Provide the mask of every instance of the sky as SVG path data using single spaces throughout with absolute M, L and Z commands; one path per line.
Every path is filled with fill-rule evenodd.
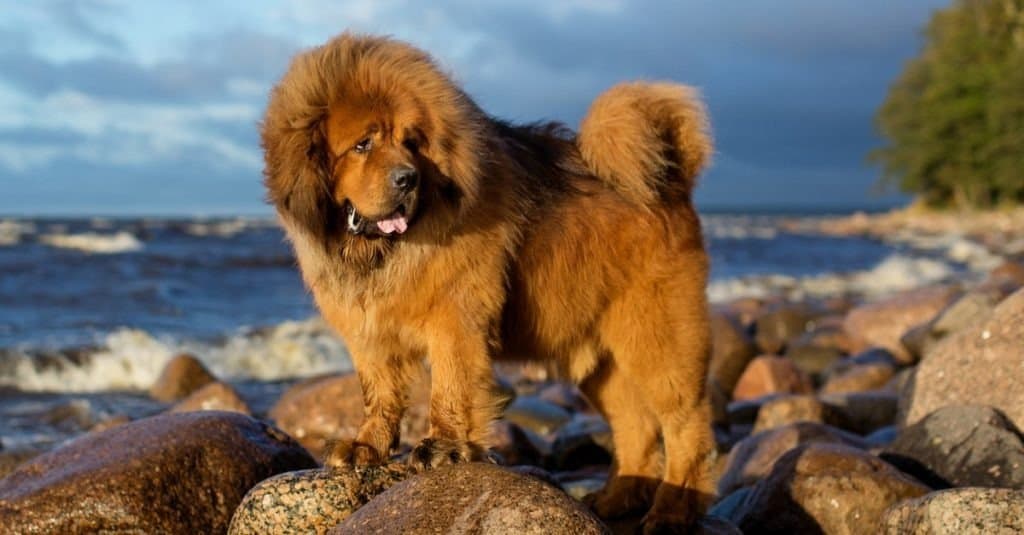
M 296 52 L 323 42 L 344 30 L 386 34 L 427 49 L 490 114 L 513 121 L 558 120 L 575 127 L 596 95 L 617 82 L 634 79 L 671 79 L 698 87 L 709 106 L 716 145 L 713 167 L 703 177 L 697 193 L 698 207 L 756 209 L 786 207 L 817 209 L 889 205 L 900 197 L 878 195 L 873 186 L 880 171 L 865 161 L 866 152 L 880 144 L 872 120 L 891 82 L 921 47 L 921 30 L 933 11 L 949 0 L 746 0 L 741 2 L 589 0 L 436 0 L 432 2 L 319 0 L 272 1 L 0 0 L 0 214 L 270 214 L 261 184 L 262 163 L 256 130 L 270 89 Z

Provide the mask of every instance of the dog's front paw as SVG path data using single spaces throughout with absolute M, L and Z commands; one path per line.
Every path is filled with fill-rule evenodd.
M 478 446 L 466 441 L 435 438 L 426 438 L 417 445 L 410 454 L 409 462 L 413 468 L 420 470 L 435 468 L 446 465 L 467 462 L 487 461 L 489 458 L 484 450 Z
M 380 465 L 387 459 L 381 453 L 372 446 L 365 443 L 339 440 L 331 442 L 327 445 L 327 451 L 324 461 L 324 465 L 331 470 L 346 469 L 358 466 Z

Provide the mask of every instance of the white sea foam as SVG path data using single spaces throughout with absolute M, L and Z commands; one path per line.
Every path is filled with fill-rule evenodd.
M 105 336 L 101 349 L 76 362 L 68 360 L 55 365 L 38 366 L 37 358 L 26 354 L 8 355 L 14 361 L 7 366 L 8 372 L 0 376 L 0 386 L 13 386 L 26 391 L 93 392 L 115 390 L 143 390 L 151 385 L 170 358 L 181 353 L 193 354 L 206 364 L 216 376 L 226 379 L 250 379 L 270 380 L 310 376 L 335 371 L 351 370 L 351 363 L 344 345 L 319 318 L 302 321 L 289 321 L 261 331 L 236 335 L 218 344 L 212 344 L 153 336 L 141 330 L 123 329 Z
M 24 235 L 33 234 L 36 230 L 34 223 L 19 221 L 10 219 L 0 220 L 0 246 L 11 246 L 19 243 Z
M 90 232 L 78 234 L 48 234 L 40 237 L 41 242 L 54 247 L 74 249 L 90 253 L 107 254 L 137 251 L 143 249 L 143 243 L 131 233 L 124 231 L 111 234 L 103 234 Z
M 709 284 L 708 295 L 711 302 L 725 302 L 744 297 L 762 298 L 773 295 L 781 295 L 791 299 L 799 299 L 851 294 L 865 297 L 869 299 L 938 282 L 950 278 L 954 272 L 950 265 L 942 261 L 929 258 L 908 256 L 901 254 L 891 254 L 871 269 L 849 273 L 835 273 L 803 277 L 794 277 L 779 275 L 755 276 L 714 281 Z
M 762 217 L 722 215 L 712 215 L 701 218 L 705 235 L 712 239 L 762 239 L 766 240 L 776 238 L 778 234 L 778 225 L 775 220 Z
M 211 237 L 230 238 L 251 228 L 260 226 L 260 222 L 255 220 L 240 218 L 221 221 L 198 221 L 192 222 L 186 225 L 184 230 L 188 234 L 199 237 Z

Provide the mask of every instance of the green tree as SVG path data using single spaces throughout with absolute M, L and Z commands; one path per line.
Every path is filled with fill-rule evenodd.
M 927 205 L 939 207 L 987 208 L 1024 202 L 1024 0 L 956 0 L 951 7 L 935 12 L 925 32 L 926 42 L 921 54 L 907 64 L 905 70 L 893 84 L 877 115 L 876 124 L 888 144 L 871 152 L 869 159 L 881 165 L 883 172 L 882 183 L 918 195 Z

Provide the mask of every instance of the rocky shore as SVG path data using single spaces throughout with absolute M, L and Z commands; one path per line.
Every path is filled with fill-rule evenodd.
M 976 277 L 958 282 L 949 280 L 882 296 L 790 299 L 780 295 L 732 300 L 715 306 L 713 317 L 714 351 L 708 388 L 715 411 L 717 499 L 698 533 L 957 534 L 1024 533 L 1024 248 L 1015 253 L 1016 226 L 1000 242 L 984 246 L 1001 260 Z M 325 375 L 294 384 L 263 410 L 192 356 L 182 355 L 169 363 L 148 394 L 165 409 L 149 418 L 114 417 L 93 424 L 91 431 L 48 452 L 0 451 L 0 526 L 10 533 L 91 533 L 99 531 L 191 533 L 633 533 L 638 517 L 602 523 L 578 501 L 604 484 L 611 456 L 608 427 L 574 387 L 551 379 L 541 368 L 501 366 L 496 371 L 511 400 L 496 428 L 496 452 L 503 465 L 461 465 L 415 474 L 399 458 L 385 466 L 330 473 L 319 466 L 326 439 L 354 434 L 361 420 L 361 392 L 352 374 Z M 402 431 L 405 450 L 426 433 L 427 393 L 424 383 L 414 391 Z M 836 232 L 902 232 L 888 227 L 897 216 L 880 216 L 876 222 L 837 227 Z M 984 236 L 1002 235 L 994 225 Z M 984 241 L 964 231 L 973 244 Z

